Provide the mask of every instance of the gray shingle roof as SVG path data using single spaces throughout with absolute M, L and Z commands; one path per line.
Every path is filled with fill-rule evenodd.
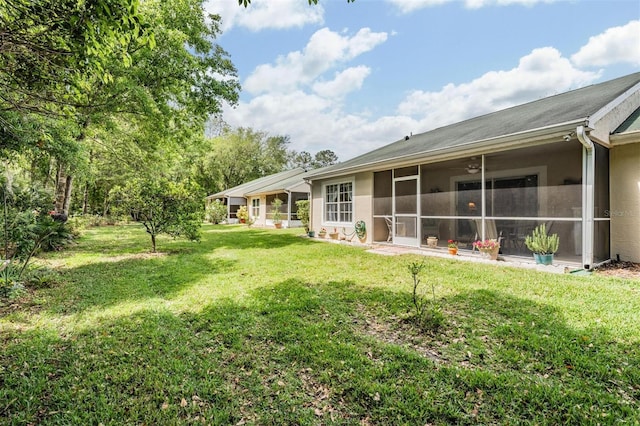
M 246 192 L 245 195 L 248 196 L 262 194 L 276 193 L 288 191 L 301 192 L 310 192 L 310 185 L 303 180 L 307 177 L 308 173 L 302 169 L 296 169 L 300 171 L 295 175 L 287 178 Z
M 294 186 L 294 181 L 300 184 L 304 184 L 304 178 L 305 170 L 300 168 L 290 170 L 259 178 L 208 196 L 207 199 L 212 199 L 228 197 L 243 197 L 248 194 L 266 193 L 272 191 L 264 188 L 279 187 L 286 183 L 287 187 L 277 188 L 284 190 Z
M 537 131 L 565 124 L 585 122 L 591 117 L 621 95 L 640 82 L 640 72 L 612 80 L 578 89 L 470 119 L 411 136 L 409 140 L 403 139 L 325 169 L 318 173 L 313 174 L 319 178 L 369 166 L 373 167 L 377 164 L 405 157 L 423 156 L 457 148 L 461 150 L 469 148 L 476 144 L 503 137 Z

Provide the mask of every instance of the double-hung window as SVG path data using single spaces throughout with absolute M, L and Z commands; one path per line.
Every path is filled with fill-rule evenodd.
M 252 217 L 254 218 L 258 218 L 260 215 L 260 200 L 259 198 L 256 198 L 252 199 Z
M 338 223 L 351 223 L 353 216 L 353 182 L 345 182 L 343 183 L 327 184 L 325 187 L 324 210 L 325 217 L 324 218 L 325 222 Z

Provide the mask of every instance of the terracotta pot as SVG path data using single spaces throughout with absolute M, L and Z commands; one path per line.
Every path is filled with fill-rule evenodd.
M 452 255 L 457 255 L 458 251 L 458 248 L 448 248 L 448 253 Z

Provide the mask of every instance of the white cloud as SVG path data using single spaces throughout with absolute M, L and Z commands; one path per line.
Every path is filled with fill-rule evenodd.
M 220 15 L 223 21 L 221 30 L 226 31 L 233 27 L 243 27 L 255 32 L 266 29 L 300 28 L 308 24 L 321 25 L 324 21 L 324 10 L 321 4 L 310 6 L 307 1 L 295 0 L 254 0 L 247 8 L 238 5 L 238 0 L 208 0 L 204 6 L 208 13 Z
M 225 122 L 234 127 L 247 126 L 265 131 L 273 135 L 290 135 L 292 143 L 290 148 L 300 151 L 305 150 L 312 153 L 325 149 L 330 149 L 337 153 L 341 161 L 345 160 L 401 138 L 418 128 L 418 123 L 409 117 L 404 116 L 390 117 L 383 117 L 370 121 L 363 115 L 345 113 L 338 104 L 326 98 L 298 91 L 290 94 L 274 94 L 262 95 L 246 103 L 242 103 L 233 110 L 228 109 L 224 112 Z
M 571 56 L 571 60 L 578 66 L 582 67 L 597 66 L 605 66 L 618 63 L 628 63 L 636 66 L 640 66 L 640 20 L 634 20 L 623 26 L 613 27 L 598 35 L 589 38 L 588 44 L 582 46 L 578 52 Z
M 361 88 L 364 80 L 371 72 L 370 68 L 365 66 L 357 66 L 345 70 L 336 74 L 335 78 L 333 80 L 325 82 L 318 82 L 313 85 L 313 90 L 318 94 L 326 98 L 341 98 L 353 91 Z
M 285 92 L 297 89 L 312 82 L 325 72 L 333 68 L 338 64 L 352 59 L 365 52 L 371 50 L 387 39 L 387 33 L 374 33 L 368 28 L 363 28 L 351 37 L 347 35 L 343 36 L 324 27 L 313 34 L 303 51 L 295 51 L 277 59 L 275 64 L 265 64 L 258 66 L 243 84 L 244 89 L 253 94 L 272 92 Z
M 551 3 L 557 0 L 465 0 L 464 3 L 465 7 L 469 9 L 475 9 L 492 6 L 502 6 L 515 5 L 532 6 L 538 3 Z M 400 10 L 403 13 L 410 13 L 417 10 L 437 6 L 448 3 L 459 2 L 459 0 L 386 0 Z
M 413 91 L 398 106 L 396 115 L 373 118 L 368 117 L 366 112 L 346 113 L 342 108 L 342 99 L 334 94 L 356 89 L 369 70 L 365 66 L 350 68 L 337 73 L 332 81 L 311 84 L 316 93 L 308 93 L 300 89 L 289 92 L 273 91 L 263 94 L 226 111 L 224 117 L 231 126 L 248 126 L 266 131 L 271 134 L 290 135 L 293 150 L 315 152 L 324 149 L 332 149 L 344 160 L 400 139 L 412 132 L 418 133 L 466 119 L 590 84 L 599 77 L 599 73 L 582 71 L 576 68 L 554 48 L 548 47 L 534 50 L 520 59 L 518 66 L 510 70 L 488 72 L 471 82 L 457 85 L 449 84 L 435 92 Z
M 530 54 L 520 59 L 518 66 L 508 71 L 491 71 L 468 83 L 458 85 L 448 84 L 437 92 L 415 91 L 408 95 L 398 108 L 398 114 L 411 116 L 420 121 L 423 130 L 430 129 L 527 102 L 582 86 L 592 82 L 599 77 L 599 73 L 582 71 L 576 68 L 553 47 L 534 49 Z

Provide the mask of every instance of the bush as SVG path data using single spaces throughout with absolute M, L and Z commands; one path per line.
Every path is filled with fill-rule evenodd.
M 309 200 L 296 200 L 297 210 L 297 217 L 301 222 L 306 232 L 309 232 L 310 214 L 310 204 Z
M 227 218 L 227 208 L 221 200 L 217 199 L 210 203 L 206 207 L 206 218 L 210 223 L 217 224 L 224 222 Z

